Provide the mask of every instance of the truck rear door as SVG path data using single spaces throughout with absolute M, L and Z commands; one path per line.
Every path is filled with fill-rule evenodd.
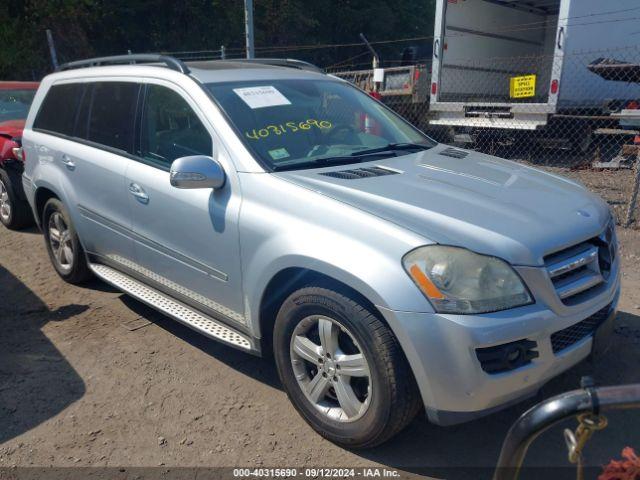
M 432 110 L 439 112 L 432 123 L 440 124 L 513 128 L 535 128 L 546 121 L 547 114 L 553 112 L 555 97 L 550 94 L 554 71 L 558 71 L 564 30 L 559 20 L 562 11 L 568 8 L 569 0 L 526 0 L 438 0 L 436 14 L 434 38 L 434 55 L 430 101 Z M 514 127 L 516 116 L 520 127 Z

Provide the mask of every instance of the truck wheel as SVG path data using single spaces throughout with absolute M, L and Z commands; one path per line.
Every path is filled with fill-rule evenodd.
M 352 448 L 368 448 L 382 443 L 403 429 L 415 416 L 421 405 L 415 381 L 399 343 L 391 331 L 373 312 L 345 294 L 324 287 L 306 287 L 295 292 L 285 300 L 277 316 L 274 332 L 274 354 L 280 378 L 289 398 L 302 417 L 322 436 L 339 445 Z
M 10 175 L 4 170 L 0 168 L 0 221 L 6 227 L 10 229 L 17 230 L 30 226 L 33 222 L 33 217 L 29 205 L 25 202 L 20 200 L 15 194 Z
M 61 278 L 70 283 L 77 284 L 84 282 L 92 276 L 87 264 L 85 253 L 81 245 L 66 208 L 58 199 L 52 198 L 46 202 L 43 212 L 42 224 L 47 251 L 54 267 Z

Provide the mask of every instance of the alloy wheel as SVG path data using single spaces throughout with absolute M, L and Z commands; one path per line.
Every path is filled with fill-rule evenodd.
M 362 350 L 353 336 L 346 328 L 335 320 L 324 316 L 314 315 L 302 319 L 294 330 L 290 343 L 291 361 L 294 373 L 299 386 L 310 403 L 319 411 L 332 420 L 342 422 L 352 422 L 362 417 L 369 407 L 371 396 L 371 377 L 369 365 Z
M 0 216 L 4 222 L 8 222 L 10 218 L 12 208 L 7 188 L 2 180 L 0 180 Z
M 71 235 L 68 227 L 61 213 L 55 211 L 49 218 L 48 227 L 49 241 L 54 258 L 58 266 L 62 271 L 66 272 L 70 271 L 73 265 L 74 257 L 73 245 Z

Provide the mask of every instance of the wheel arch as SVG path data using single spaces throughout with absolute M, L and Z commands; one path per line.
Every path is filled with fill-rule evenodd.
M 274 274 L 266 285 L 260 297 L 258 325 L 262 354 L 270 357 L 272 353 L 273 328 L 278 311 L 287 297 L 297 290 L 311 285 L 329 288 L 349 296 L 374 313 L 386 324 L 386 320 L 373 301 L 356 288 L 329 274 L 313 269 L 301 267 L 286 267 Z
M 278 304 L 287 298 L 287 292 L 303 287 L 317 287 L 304 290 L 305 296 L 293 296 L 294 302 L 286 301 L 284 316 L 275 323 L 275 328 L 269 328 L 276 315 L 261 315 L 265 335 L 261 336 L 263 354 L 273 356 L 285 391 L 303 417 L 322 435 L 349 442 L 362 438 L 362 431 L 367 432 L 364 438 L 388 439 L 406 426 L 423 406 L 415 374 L 408 360 L 402 344 L 378 307 L 354 288 L 333 277 L 318 271 L 293 267 L 278 272 L 272 279 L 265 291 L 264 313 L 268 314 L 269 299 L 275 299 L 274 304 Z M 366 362 L 375 361 L 377 375 L 369 375 L 368 393 L 372 392 L 374 376 L 378 381 L 377 386 L 387 385 L 382 395 L 378 394 L 374 416 L 365 421 L 366 429 L 359 431 L 337 431 L 331 427 L 328 431 L 313 413 L 309 415 L 307 402 L 312 399 L 300 400 L 300 372 L 294 365 L 299 362 L 292 357 L 289 351 L 296 324 L 311 313 L 305 307 L 326 305 L 336 316 L 329 314 L 329 318 L 345 316 L 345 327 L 354 340 L 366 342 L 358 346 Z M 371 419 L 381 419 L 382 424 L 377 420 L 373 429 Z M 340 374 L 340 370 L 333 370 L 332 376 Z M 353 336 L 356 331 L 364 337 Z M 376 440 L 365 440 L 373 445 Z M 319 369 L 315 374 L 321 379 Z M 327 358 L 338 358 L 327 354 Z M 344 408 L 343 403 L 339 400 L 340 406 Z M 321 376 L 327 376 L 327 370 Z M 379 399 L 386 399 L 386 404 Z
M 52 189 L 48 186 L 41 186 L 36 188 L 34 195 L 34 216 L 37 224 L 40 229 L 42 228 L 41 220 L 45 204 L 52 198 L 61 199 L 61 197 Z

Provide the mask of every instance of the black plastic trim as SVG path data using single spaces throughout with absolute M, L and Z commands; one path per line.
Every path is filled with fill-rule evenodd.
M 170 56 L 154 54 L 133 54 L 126 55 L 98 57 L 65 63 L 59 66 L 55 71 L 62 71 L 81 68 L 110 65 L 142 64 L 157 63 L 163 63 L 169 68 L 184 74 L 189 74 L 191 70 L 180 60 Z

